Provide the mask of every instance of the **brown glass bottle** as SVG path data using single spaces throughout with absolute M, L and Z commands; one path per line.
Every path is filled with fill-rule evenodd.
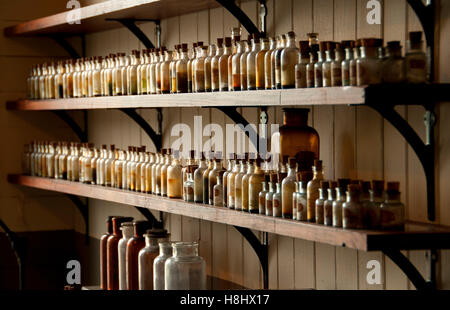
M 119 282 L 118 259 L 118 243 L 122 236 L 122 232 L 120 229 L 121 223 L 133 221 L 132 217 L 120 217 L 113 217 L 112 221 L 113 231 L 113 235 L 109 236 L 107 240 L 107 290 L 119 290 Z
M 281 157 L 296 157 L 297 161 L 303 160 L 302 156 L 302 152 L 314 152 L 314 159 L 319 159 L 319 135 L 315 129 L 307 125 L 309 109 L 298 109 L 286 108 L 282 110 L 284 115 L 283 124 L 279 129 L 280 135 L 280 145 Z
M 138 277 L 138 256 L 141 249 L 145 247 L 145 239 L 143 235 L 147 230 L 151 228 L 151 223 L 147 221 L 134 221 L 134 236 L 127 242 L 126 259 L 127 280 L 128 286 L 128 290 L 138 290 L 139 286 Z
M 100 241 L 100 287 L 103 291 L 107 289 L 107 241 L 110 236 L 112 236 L 113 232 L 112 221 L 113 216 L 109 216 L 106 222 L 106 225 L 107 229 L 106 233 L 101 236 Z

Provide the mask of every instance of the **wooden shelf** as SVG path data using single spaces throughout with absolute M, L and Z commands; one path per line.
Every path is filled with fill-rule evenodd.
M 83 34 L 102 31 L 110 29 L 122 27 L 120 23 L 112 21 L 106 21 L 107 18 L 120 19 L 128 18 L 137 19 L 151 19 L 160 20 L 164 18 L 186 14 L 221 6 L 216 0 L 191 0 L 187 1 L 173 0 L 109 0 L 78 9 L 80 16 L 80 24 L 70 24 L 66 21 L 69 15 L 75 13 L 75 10 L 69 10 L 57 14 L 36 19 L 5 28 L 4 31 L 5 36 L 25 36 L 48 35 L 72 35 Z
M 450 227 L 409 222 L 405 231 L 387 231 L 347 230 L 309 223 L 254 214 L 201 204 L 188 203 L 181 200 L 168 198 L 95 185 L 89 185 L 76 182 L 12 174 L 7 177 L 10 183 L 41 189 L 80 196 L 151 209 L 214 222 L 244 227 L 261 231 L 338 246 L 343 246 L 355 249 L 367 251 L 390 249 L 408 250 L 413 249 L 450 249 Z
M 158 95 L 113 96 L 61 99 L 39 100 L 29 100 L 25 99 L 16 101 L 7 102 L 7 109 L 14 110 L 65 110 L 98 109 L 139 108 L 180 107 L 256 106 L 293 106 L 316 105 L 355 105 L 364 103 L 364 93 L 365 87 L 331 87 L 316 89 L 310 88 L 298 89 L 249 91 L 229 92 L 168 94 Z

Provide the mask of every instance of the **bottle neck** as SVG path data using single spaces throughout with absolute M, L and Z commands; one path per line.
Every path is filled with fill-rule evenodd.
M 179 243 L 175 243 L 173 246 L 173 256 L 178 257 L 193 257 L 198 256 L 198 244 L 196 243 L 181 242 Z

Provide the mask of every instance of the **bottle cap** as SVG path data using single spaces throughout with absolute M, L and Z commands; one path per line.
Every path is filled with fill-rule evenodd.
M 390 41 L 388 42 L 387 43 L 387 47 L 391 49 L 396 49 L 401 48 L 400 41 Z
M 338 185 L 336 181 L 329 181 L 329 188 L 332 189 L 338 188 L 337 187 Z
M 265 180 L 265 182 L 271 182 L 270 174 L 265 174 L 264 178 Z
M 316 169 L 317 170 L 321 170 L 323 166 L 322 165 L 322 160 L 314 160 L 314 166 Z
M 273 183 L 277 183 L 278 181 L 278 174 L 274 173 L 271 173 L 270 176 L 270 182 Z
M 288 160 L 288 166 L 291 168 L 296 168 L 297 164 L 297 161 L 295 157 L 289 157 Z
M 359 184 L 362 192 L 364 193 L 368 193 L 371 188 L 371 183 L 368 181 L 360 181 Z
M 295 32 L 291 31 L 289 31 L 286 35 L 286 37 L 291 38 L 295 38 Z
M 384 191 L 384 181 L 382 180 L 372 180 L 372 188 L 374 192 L 378 192 L 379 193 Z
M 133 222 L 134 228 L 134 232 L 135 236 L 137 236 L 142 237 L 146 231 L 152 227 L 151 222 L 142 220 L 138 220 Z
M 327 46 L 328 42 L 326 41 L 322 41 L 320 42 L 319 43 L 319 49 L 322 53 L 323 52 L 327 49 Z
M 167 230 L 160 228 L 151 228 L 153 229 L 149 229 L 146 231 L 146 235 L 152 238 L 162 238 L 167 237 L 171 234 L 168 234 Z
M 329 187 L 329 181 L 325 180 L 321 180 L 320 183 L 320 188 L 323 190 L 327 190 Z
M 225 37 L 225 46 L 227 47 L 231 47 L 231 37 Z
M 309 41 L 299 41 L 300 52 L 301 54 L 305 54 L 309 53 L 310 49 L 309 45 Z
M 327 51 L 331 51 L 335 50 L 336 46 L 336 43 L 332 41 L 328 41 L 327 44 Z
M 339 188 L 344 189 L 348 187 L 346 186 L 350 183 L 350 179 L 344 178 L 340 178 L 337 183 Z
M 217 38 L 217 47 L 221 48 L 223 45 L 223 40 L 224 42 L 223 38 Z
M 113 144 L 110 145 L 110 150 L 113 151 L 115 150 L 115 145 Z
M 360 187 L 359 184 L 350 184 L 347 186 L 348 192 L 352 192 L 353 193 L 358 192 L 360 191 Z
M 362 39 L 357 39 L 355 42 L 354 47 L 357 48 L 361 47 L 362 45 Z
M 399 192 L 400 183 L 398 182 L 387 182 L 387 187 L 386 191 L 389 192 Z

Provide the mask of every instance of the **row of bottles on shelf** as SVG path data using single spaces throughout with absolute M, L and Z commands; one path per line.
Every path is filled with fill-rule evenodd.
M 365 228 L 404 229 L 404 205 L 400 202 L 399 183 L 389 182 L 385 191 L 383 181 L 364 182 L 341 179 L 336 182 L 323 180 L 322 162 L 314 158 L 314 153 L 301 151 L 298 158 L 285 156 L 276 171 L 267 169 L 268 163 L 247 153 L 243 157 L 230 154 L 226 170 L 220 152 L 210 153 L 207 160 L 204 155 L 196 161 L 194 151 L 190 151 L 190 158 L 182 165 L 178 152 L 173 152 L 169 149 L 163 149 L 161 153 L 145 152 L 145 148 L 129 147 L 128 151 L 116 150 L 113 145 L 109 151 L 104 145 L 99 151 L 88 144 L 79 145 L 72 143 L 70 155 L 67 143 L 34 143 L 34 152 L 25 154 L 25 163 L 29 162 L 31 168 L 25 172 L 39 176 L 61 178 L 91 184 L 110 186 L 123 189 L 174 198 L 183 199 L 188 202 L 201 203 L 270 216 L 313 222 L 330 226 L 357 229 Z M 63 149 L 62 153 L 45 152 L 57 148 Z
M 169 241 L 170 234 L 156 224 L 153 228 L 149 221 L 133 221 L 133 217 L 115 216 L 109 216 L 107 220 L 107 230 L 100 240 L 100 288 L 106 290 L 193 290 L 206 289 L 206 264 L 203 258 L 198 255 L 198 242 Z
M 48 99 L 61 98 L 172 93 L 251 90 L 362 85 L 399 82 L 422 83 L 427 81 L 427 57 L 423 51 L 422 32 L 410 32 L 407 44 L 408 49 L 403 59 L 400 41 L 390 41 L 385 48 L 382 39 L 368 38 L 338 42 L 326 41 L 319 42 L 317 33 L 308 33 L 309 41 L 296 42 L 295 32 L 291 32 L 272 38 L 261 38 L 255 33 L 246 40 L 240 40 L 240 28 L 232 28 L 232 37 L 218 38 L 217 43 L 207 46 L 200 42 L 194 43 L 192 49 L 188 49 L 188 44 L 177 44 L 172 52 L 164 47 L 142 50 L 133 50 L 131 56 L 124 53 L 111 54 L 105 57 L 94 57 L 74 59 L 48 64 L 37 65 L 33 67 L 27 81 L 29 99 Z

